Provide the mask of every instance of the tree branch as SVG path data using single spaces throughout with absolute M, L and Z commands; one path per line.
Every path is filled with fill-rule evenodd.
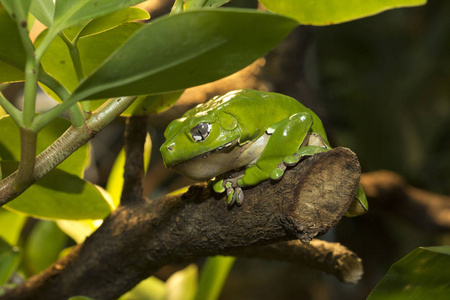
M 64 299 L 74 295 L 84 295 L 99 299 L 115 299 L 166 264 L 189 261 L 195 258 L 233 252 L 239 254 L 245 248 L 265 249 L 260 246 L 299 238 L 306 243 L 318 234 L 324 233 L 338 222 L 345 213 L 353 199 L 359 182 L 360 166 L 354 153 L 344 148 L 337 148 L 330 151 L 318 154 L 305 160 L 292 169 L 287 170 L 283 179 L 278 182 L 266 181 L 257 186 L 244 190 L 245 198 L 243 206 L 228 208 L 223 195 L 218 196 L 203 184 L 192 186 L 187 193 L 175 196 L 167 196 L 153 201 L 147 200 L 130 202 L 114 211 L 97 231 L 68 255 L 43 272 L 29 279 L 25 284 L 5 294 L 1 299 Z M 316 258 L 323 259 L 325 254 Z
M 362 278 L 363 270 L 361 259 L 352 251 L 338 243 L 332 243 L 315 239 L 308 245 L 296 240 L 278 243 L 257 247 L 247 247 L 242 249 L 230 251 L 228 254 L 234 256 L 252 258 L 256 258 L 268 260 L 275 260 L 288 262 L 299 265 L 305 265 L 335 276 L 341 281 L 347 283 L 356 283 Z
M 408 185 L 404 179 L 399 175 L 390 171 L 383 170 L 380 171 L 362 174 L 361 183 L 370 202 L 372 212 L 379 210 L 386 212 L 394 213 L 406 219 L 416 226 L 431 232 L 448 232 L 450 229 L 450 197 L 431 193 Z

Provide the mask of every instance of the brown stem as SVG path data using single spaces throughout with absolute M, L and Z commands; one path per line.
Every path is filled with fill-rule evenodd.
M 124 185 L 121 200 L 121 205 L 126 205 L 131 202 L 141 200 L 143 193 L 142 181 L 144 176 L 144 159 L 143 161 L 144 153 L 144 146 L 147 132 L 146 128 L 147 124 L 147 116 L 131 116 L 127 121 L 125 135 L 125 153 L 126 157 L 125 161 L 124 180 Z
M 163 266 L 172 263 L 190 261 L 194 258 L 227 253 L 249 247 L 257 247 L 299 238 L 306 243 L 316 235 L 325 232 L 339 221 L 353 200 L 359 182 L 360 170 L 358 161 L 354 153 L 347 149 L 338 148 L 328 152 L 317 154 L 287 171 L 282 181 L 276 182 L 266 181 L 257 186 L 244 190 L 245 200 L 241 207 L 228 208 L 223 195 L 217 196 L 205 184 L 192 186 L 187 193 L 175 196 L 168 196 L 155 200 L 134 201 L 120 207 L 107 218 L 99 229 L 82 244 L 78 246 L 67 256 L 43 272 L 31 278 L 23 285 L 5 294 L 1 299 L 64 299 L 76 295 L 83 295 L 98 299 L 115 299 Z
M 363 271 L 361 259 L 352 251 L 338 243 L 332 243 L 321 240 L 315 239 L 309 245 L 303 244 L 299 241 L 292 241 L 282 242 L 264 246 L 256 247 L 247 247 L 242 249 L 231 251 L 228 254 L 235 256 L 253 258 L 258 258 L 268 260 L 275 260 L 289 262 L 298 265 L 305 265 L 335 276 L 341 281 L 347 283 L 357 283 L 361 278 Z

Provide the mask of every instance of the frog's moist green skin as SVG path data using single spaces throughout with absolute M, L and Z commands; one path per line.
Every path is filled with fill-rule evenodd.
M 243 198 L 242 187 L 255 185 L 270 178 L 277 179 L 282 177 L 286 165 L 293 165 L 299 162 L 300 157 L 331 149 L 321 121 L 316 114 L 294 99 L 280 94 L 245 89 L 230 92 L 222 96 L 218 96 L 188 111 L 181 118 L 171 122 L 165 132 L 166 141 L 160 148 L 166 167 L 196 180 L 207 180 L 215 177 L 214 190 L 218 192 L 227 191 L 229 204 L 242 204 Z M 225 173 L 239 169 L 245 169 L 243 176 L 236 178 L 226 178 Z

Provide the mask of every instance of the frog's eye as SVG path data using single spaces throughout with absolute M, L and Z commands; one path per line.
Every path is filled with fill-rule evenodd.
M 212 126 L 210 123 L 200 123 L 194 127 L 190 130 L 190 133 L 195 142 L 204 141 L 209 134 L 211 130 Z

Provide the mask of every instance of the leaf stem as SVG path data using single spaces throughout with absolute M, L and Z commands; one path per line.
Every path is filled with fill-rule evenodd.
M 15 178 L 13 188 L 15 191 L 19 191 L 28 185 L 34 170 L 35 163 L 36 149 L 37 133 L 27 128 L 20 127 L 20 131 L 21 145 L 20 162 L 16 177 Z
M 42 69 L 39 76 L 39 81 L 51 89 L 63 102 L 67 100 L 71 95 L 67 89 L 54 78 L 44 71 Z M 85 114 L 79 103 L 77 103 L 67 108 L 73 126 L 78 127 L 83 126 L 86 119 Z M 49 117 L 47 116 L 44 120 L 44 126 L 54 119 L 58 115 L 53 115 Z M 35 128 L 32 126 L 33 130 Z M 40 126 L 39 131 L 41 127 Z
M 78 82 L 79 84 L 85 77 L 85 75 L 83 67 L 81 61 L 79 50 L 76 43 L 79 39 L 74 39 L 74 42 L 71 42 L 62 31 L 59 35 L 64 42 L 68 48 L 71 59 L 75 70 Z M 88 101 L 84 101 L 80 103 L 84 111 L 89 112 L 90 112 L 90 102 Z
M 4 97 L 3 93 L 0 92 L 0 104 L 4 109 L 11 117 L 18 127 L 22 127 L 23 126 L 22 119 L 22 112 L 18 109 L 10 102 Z

